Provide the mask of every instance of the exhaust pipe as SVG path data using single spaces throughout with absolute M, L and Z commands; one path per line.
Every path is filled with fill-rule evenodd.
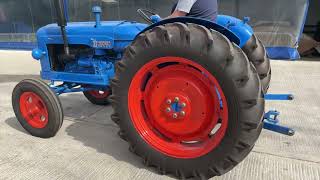
M 74 59 L 72 55 L 70 55 L 70 54 L 67 37 L 66 34 L 66 30 L 67 22 L 65 14 L 65 11 L 64 0 L 54 0 L 54 6 L 56 10 L 57 22 L 58 26 L 60 26 L 63 40 L 64 46 L 64 59 Z

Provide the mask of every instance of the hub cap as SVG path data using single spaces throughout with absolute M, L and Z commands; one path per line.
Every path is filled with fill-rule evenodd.
M 32 92 L 25 92 L 21 95 L 20 100 L 20 110 L 23 117 L 31 127 L 40 129 L 45 127 L 47 125 L 48 121 L 48 111 L 46 106 L 42 99 L 36 94 Z
M 88 91 L 89 93 L 90 94 L 94 97 L 98 99 L 102 99 L 107 98 L 110 94 L 110 92 L 108 91 L 103 91 L 95 90 L 91 90 L 93 91 Z
M 159 151 L 167 155 L 178 158 L 195 158 L 206 154 L 216 147 L 222 140 L 226 131 L 228 120 L 228 112 L 226 99 L 218 82 L 207 70 L 198 64 L 187 59 L 175 57 L 162 57 L 154 60 L 146 64 L 137 72 L 132 81 L 129 89 L 128 100 L 129 113 L 136 129 L 148 144 Z

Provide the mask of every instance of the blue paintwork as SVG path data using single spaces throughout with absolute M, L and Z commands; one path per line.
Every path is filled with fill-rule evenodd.
M 295 47 L 266 47 L 267 53 L 269 58 L 274 59 L 292 60 L 296 60 L 301 58 L 297 48 Z
M 264 98 L 266 99 L 264 100 L 293 100 L 294 98 L 295 97 L 291 94 L 266 94 Z
M 251 37 L 254 33 L 252 28 L 247 23 L 250 19 L 247 17 L 246 17 L 242 20 L 238 19 L 234 17 L 223 15 L 218 15 L 217 19 L 217 23 L 222 26 L 226 28 L 235 34 L 240 40 L 240 44 L 237 44 L 241 47 L 243 47 Z
M 157 23 L 161 21 L 163 19 L 158 15 L 152 15 L 150 18 L 153 23 Z
M 276 111 L 270 111 L 266 113 L 264 117 L 264 126 L 263 128 L 271 131 L 286 135 L 291 136 L 293 136 L 295 134 L 295 130 L 291 128 L 278 124 L 279 123 L 279 119 L 277 118 L 280 114 L 280 112 Z
M 171 109 L 175 112 L 180 113 L 181 112 L 183 108 L 182 105 L 181 105 L 177 102 L 175 102 L 171 104 Z
M 197 18 L 183 17 L 174 18 L 170 19 L 166 19 L 162 21 L 156 23 L 150 26 L 143 31 L 140 33 L 142 33 L 153 28 L 157 26 L 176 22 L 189 23 L 193 23 L 202 25 L 210 29 L 213 29 L 225 35 L 229 39 L 241 47 L 243 47 L 251 37 L 254 33 L 252 28 L 246 23 L 249 22 L 250 18 L 246 17 L 242 20 L 238 19 L 237 18 L 225 15 L 218 15 L 217 20 L 216 22 L 213 22 L 202 19 Z M 155 21 L 159 20 L 155 17 L 153 17 Z
M 102 10 L 101 7 L 97 6 L 94 6 L 92 9 L 93 14 L 94 12 L 96 23 L 96 27 L 100 27 L 101 25 L 101 14 Z
M 108 91 L 111 90 L 107 87 L 103 86 L 79 86 L 79 84 L 75 83 L 63 83 L 59 85 L 55 85 L 55 83 L 56 82 L 52 81 L 51 82 L 49 85 L 52 90 L 58 95 L 60 95 L 66 93 L 81 92 L 95 90 Z
M 69 44 L 78 44 L 87 45 L 93 48 L 102 49 L 111 49 L 115 50 L 119 52 L 123 51 L 124 47 L 130 44 L 137 34 L 147 27 L 148 25 L 134 22 L 122 21 L 107 21 L 109 22 L 102 21 L 100 27 L 95 27 L 95 22 L 86 22 L 68 23 L 66 27 L 66 31 Z M 46 49 L 46 44 L 63 44 L 60 29 L 56 24 L 50 24 L 39 29 L 36 34 L 38 43 L 39 49 Z M 95 42 L 100 42 L 105 40 L 106 44 L 98 44 Z
M 32 50 L 32 57 L 37 60 L 40 60 L 46 53 L 38 48 L 36 48 Z
M 145 29 L 141 32 L 138 35 L 144 32 L 154 28 L 154 27 L 166 24 L 178 22 L 185 23 L 192 23 L 201 25 L 206 27 L 210 29 L 213 29 L 223 34 L 227 37 L 229 38 L 229 40 L 239 45 L 240 43 L 240 38 L 234 33 L 228 29 L 214 22 L 208 21 L 203 19 L 186 17 L 180 17 L 176 18 L 166 19 L 157 23 L 153 24 Z
M 270 111 L 266 113 L 265 112 L 264 118 L 265 116 L 265 121 L 269 121 L 268 122 L 276 124 L 280 122 L 279 121 L 277 117 L 280 115 L 280 112 L 279 112 L 275 110 L 274 111 Z
M 38 43 L 38 47 L 32 51 L 32 55 L 35 59 L 39 59 L 41 63 L 41 77 L 46 80 L 59 81 L 67 83 L 75 83 L 78 85 L 82 85 L 98 87 L 104 86 L 105 87 L 109 86 L 110 82 L 109 80 L 114 77 L 114 63 L 122 58 L 125 48 L 132 43 L 137 36 L 141 33 L 151 29 L 156 26 L 168 23 L 178 22 L 187 23 L 193 23 L 205 26 L 210 29 L 214 29 L 225 35 L 233 42 L 241 46 L 249 39 L 252 34 L 252 29 L 245 23 L 249 20 L 248 18 L 243 21 L 229 16 L 218 16 L 217 23 L 208 21 L 202 19 L 183 17 L 164 20 L 150 26 L 136 22 L 122 21 L 101 21 L 101 8 L 96 6 L 91 9 L 96 18 L 95 22 L 79 22 L 67 23 L 66 30 L 66 34 L 69 46 L 78 45 L 83 45 L 88 48 L 91 48 L 93 52 L 77 55 L 75 60 L 64 63 L 63 67 L 52 69 L 52 63 L 50 59 L 47 45 L 62 45 L 63 41 L 60 28 L 55 24 L 50 24 L 39 29 L 36 34 Z M 112 50 L 112 55 L 109 54 Z
M 97 73 L 88 73 L 89 71 L 85 70 L 81 72 L 81 66 L 75 66 L 75 64 L 68 64 L 69 67 L 63 72 L 52 71 L 49 58 L 48 56 L 42 56 L 40 60 L 42 69 L 41 74 L 42 79 L 69 82 L 73 82 L 83 84 L 102 85 L 107 86 L 110 84 L 108 80 L 114 76 L 114 71 L 113 64 L 115 60 L 103 55 L 104 55 L 107 50 L 112 50 L 116 53 L 118 53 L 116 58 L 120 60 L 124 50 L 134 39 L 137 34 L 147 27 L 148 25 L 134 22 L 120 21 L 111 21 L 107 22 L 101 22 L 101 26 L 96 27 L 96 22 L 88 22 L 68 23 L 66 29 L 68 41 L 70 45 L 86 45 L 96 50 L 95 55 L 103 56 L 104 59 L 94 60 L 90 57 L 85 57 L 92 65 L 94 61 L 97 68 L 101 70 Z M 55 24 L 51 24 L 39 29 L 37 33 L 38 48 L 35 51 L 36 55 L 36 59 L 38 59 L 37 53 L 42 51 L 46 54 L 48 54 L 47 44 L 63 44 L 60 28 Z M 110 67 L 110 63 L 112 64 L 112 68 L 105 68 L 106 66 Z M 70 66 L 76 69 L 71 70 Z
M 271 131 L 286 135 L 292 136 L 295 134 L 295 130 L 289 127 L 284 126 L 279 124 L 280 120 L 279 122 L 278 116 L 280 115 L 280 112 L 275 110 L 273 110 L 266 113 L 265 112 L 264 119 L 264 126 L 263 128 Z M 265 100 L 281 100 L 281 101 L 285 100 L 289 101 L 294 99 L 294 96 L 291 94 L 266 94 L 265 96 Z

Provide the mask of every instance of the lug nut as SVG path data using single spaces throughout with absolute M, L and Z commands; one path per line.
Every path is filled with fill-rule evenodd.
M 42 115 L 40 118 L 41 121 L 45 121 L 46 120 L 45 116 Z
M 180 98 L 179 100 L 179 97 L 175 97 L 174 100 L 175 102 L 179 102 Z
M 175 120 L 178 116 L 178 114 L 176 113 L 175 114 L 174 112 L 173 117 Z
M 185 116 L 186 115 L 185 111 L 181 111 L 180 114 L 181 116 Z
M 167 102 L 167 104 L 171 104 L 173 102 L 169 99 L 165 102 Z
M 182 108 L 186 107 L 186 103 L 182 103 L 181 106 Z
M 168 113 L 171 112 L 171 108 L 167 107 L 169 108 L 166 108 L 166 112 Z
M 32 103 L 32 97 L 29 97 L 28 100 L 29 103 Z

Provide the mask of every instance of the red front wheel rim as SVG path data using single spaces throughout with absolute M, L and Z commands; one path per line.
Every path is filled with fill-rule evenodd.
M 136 130 L 145 141 L 155 149 L 169 156 L 177 158 L 194 158 L 202 156 L 215 149 L 224 137 L 228 124 L 228 111 L 227 102 L 221 87 L 215 77 L 200 65 L 188 59 L 176 57 L 161 57 L 153 60 L 143 66 L 134 76 L 129 87 L 128 100 L 128 107 L 130 116 Z
M 35 93 L 31 92 L 24 92 L 20 97 L 20 110 L 23 117 L 26 121 L 31 127 L 39 129 L 43 128 L 48 124 L 48 120 L 49 116 L 48 115 L 48 111 L 46 105 L 43 101 L 42 98 Z

